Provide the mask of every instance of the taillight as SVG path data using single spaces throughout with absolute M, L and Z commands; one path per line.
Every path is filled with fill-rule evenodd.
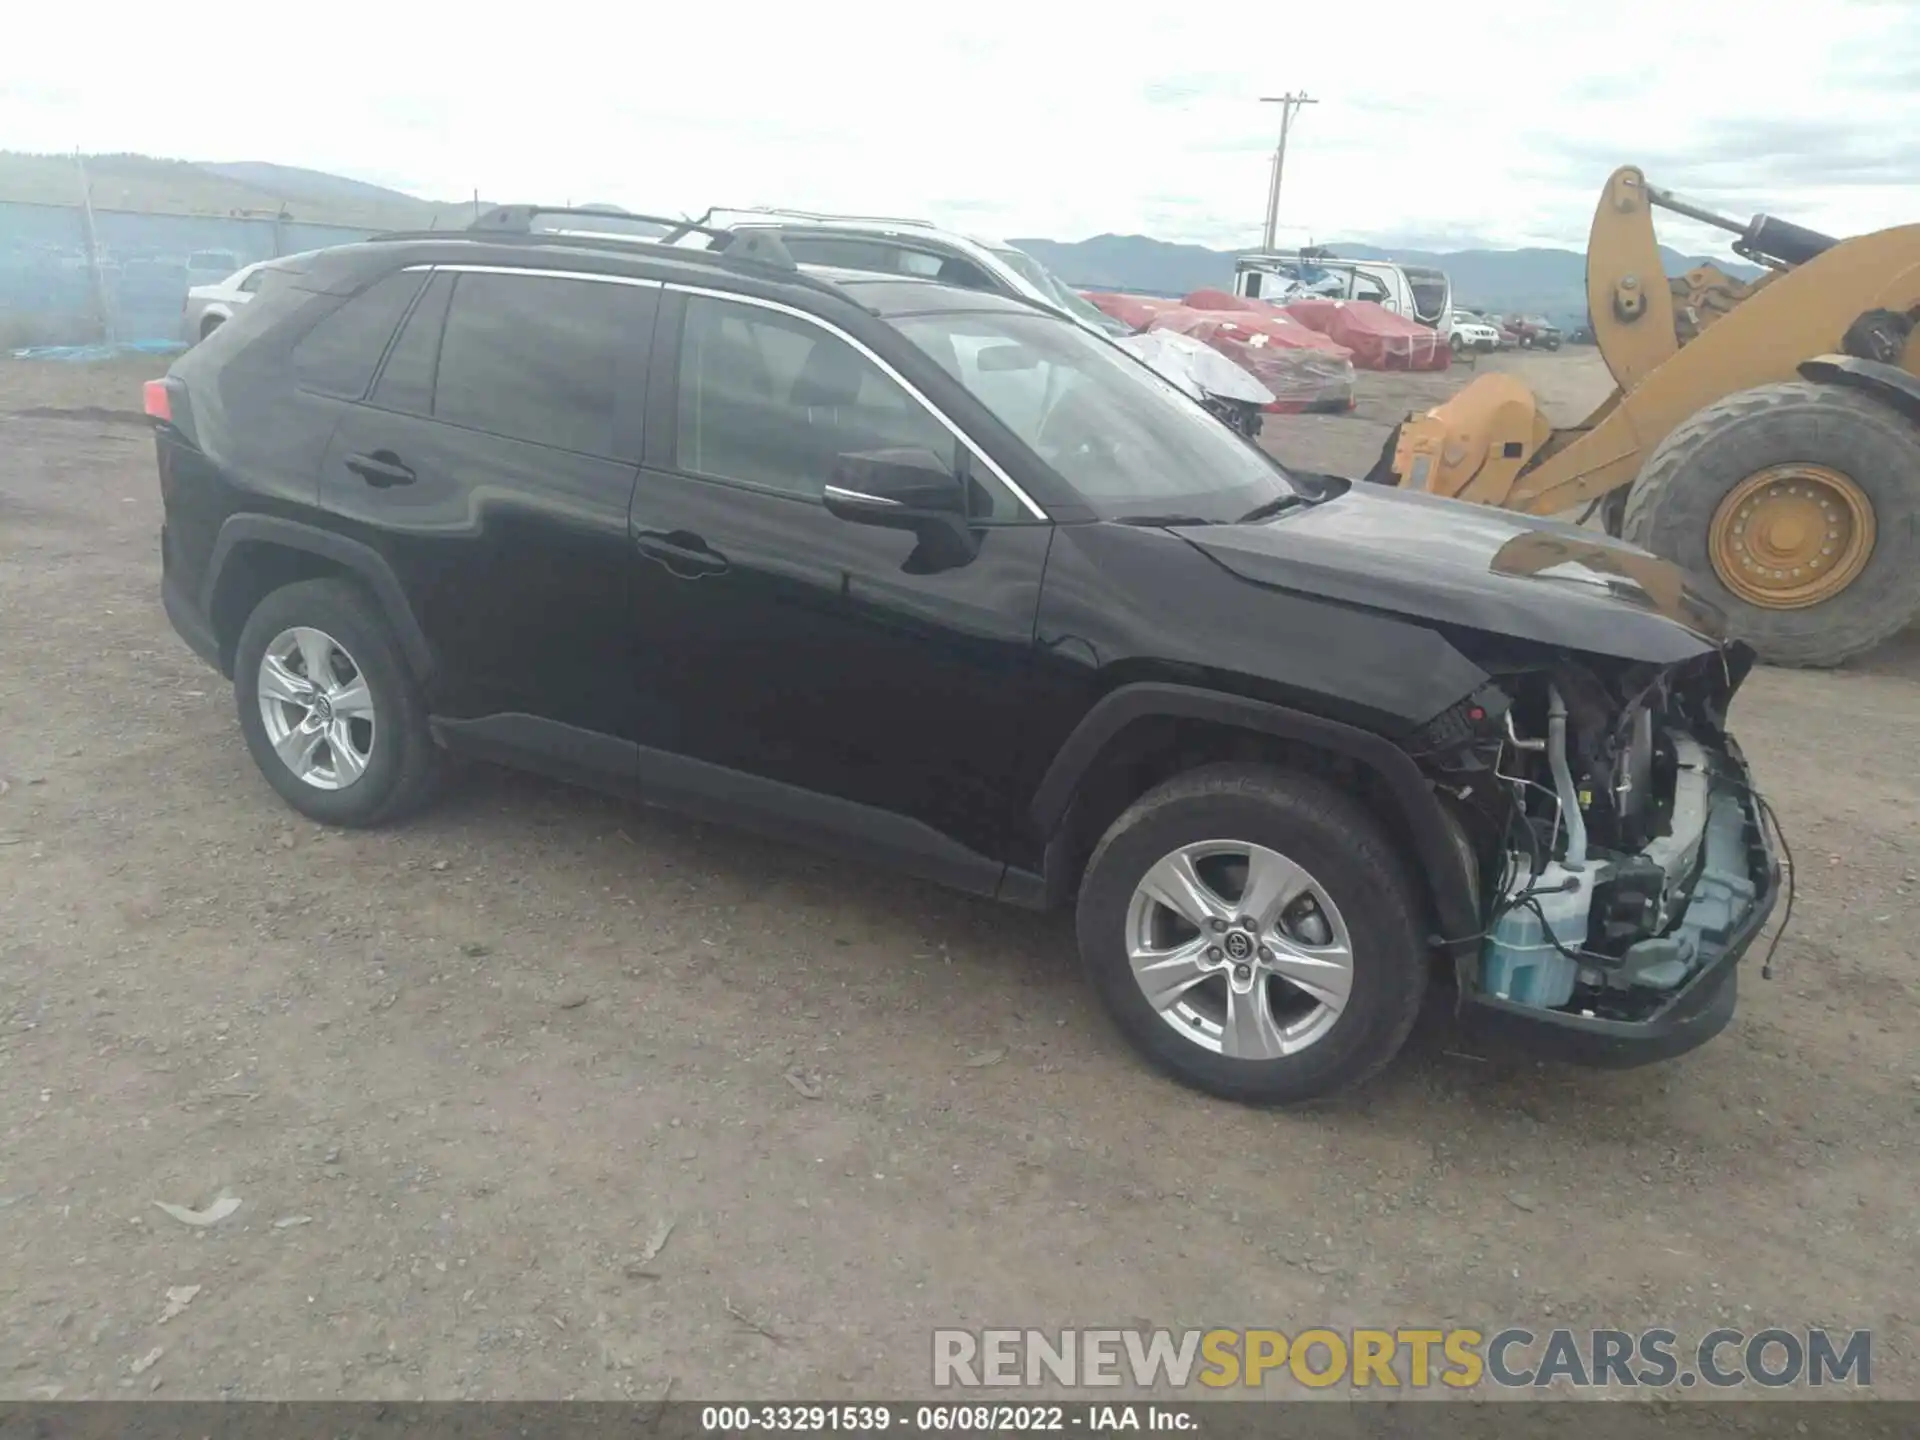
M 144 396 L 144 407 L 146 415 L 161 422 L 171 423 L 172 417 L 170 398 L 166 381 L 162 379 L 145 381 L 143 392 Z

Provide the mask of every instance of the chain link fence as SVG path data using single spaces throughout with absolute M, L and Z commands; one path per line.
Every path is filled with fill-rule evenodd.
M 182 312 L 188 287 L 217 282 L 248 263 L 367 238 L 371 230 L 301 222 L 285 216 L 187 216 L 32 203 L 0 202 L 0 352 L 33 345 L 183 341 Z

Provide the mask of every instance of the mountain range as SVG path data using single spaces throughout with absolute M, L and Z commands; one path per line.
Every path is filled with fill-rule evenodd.
M 1586 323 L 1585 256 L 1579 252 L 1546 248 L 1436 252 L 1406 249 L 1389 251 L 1362 243 L 1335 243 L 1327 247 L 1336 257 L 1393 261 L 1442 269 L 1449 274 L 1456 306 L 1502 314 L 1542 314 L 1568 329 Z M 1225 251 L 1131 235 L 1105 234 L 1074 243 L 1024 237 L 1009 242 L 1032 255 L 1062 279 L 1080 289 L 1111 289 L 1177 296 L 1202 288 L 1229 289 L 1237 251 Z M 1663 246 L 1660 251 L 1669 274 L 1678 274 L 1708 261 L 1707 257 L 1692 257 Z M 1710 262 L 1737 279 L 1757 278 L 1759 269 L 1716 257 Z
M 270 215 L 284 211 L 297 220 L 378 230 L 463 226 L 484 201 L 431 202 L 399 190 L 321 171 L 257 161 L 208 163 L 114 154 L 83 157 L 87 182 L 95 208 L 179 215 Z M 1330 251 L 1346 259 L 1391 259 L 1443 269 L 1451 275 L 1456 305 L 1501 313 L 1541 313 L 1568 327 L 1585 322 L 1585 256 L 1575 251 L 1542 248 L 1456 251 L 1385 250 L 1363 243 L 1334 243 Z M 1203 287 L 1230 288 L 1236 252 L 1134 235 L 1104 234 L 1076 242 L 1027 237 L 1012 241 L 1076 288 L 1128 290 L 1178 296 Z M 74 157 L 0 152 L 0 202 L 71 205 L 78 203 L 80 170 Z M 1662 247 L 1669 273 L 1679 273 L 1703 261 Z M 1727 273 L 1750 279 L 1759 271 L 1716 258 Z

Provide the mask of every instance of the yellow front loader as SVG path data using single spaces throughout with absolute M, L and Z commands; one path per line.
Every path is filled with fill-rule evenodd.
M 1449 401 L 1402 424 L 1372 478 L 1541 516 L 1598 508 L 1610 532 L 1674 562 L 1769 664 L 1829 666 L 1878 644 L 1920 615 L 1920 224 L 1838 241 L 1764 214 L 1744 223 L 1711 213 L 1650 185 L 1636 167 L 1612 174 L 1595 214 L 1587 257 L 1588 302 L 1595 338 L 1617 388 L 1583 423 L 1551 428 L 1524 382 L 1494 372 L 1475 379 Z M 1659 207 L 1736 233 L 1735 253 L 1766 267 L 1759 279 L 1740 283 L 1709 264 L 1671 280 L 1664 271 L 1652 222 Z

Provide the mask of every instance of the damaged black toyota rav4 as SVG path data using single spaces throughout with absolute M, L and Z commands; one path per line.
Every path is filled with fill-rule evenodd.
M 185 641 L 234 682 L 241 734 L 267 780 L 291 806 L 322 823 L 377 825 L 423 802 L 451 753 L 524 766 L 852 855 L 1026 906 L 1073 906 L 1092 984 L 1133 1045 L 1180 1080 L 1243 1101 L 1301 1101 L 1361 1081 L 1396 1055 L 1439 962 L 1458 982 L 1462 1023 L 1568 1060 L 1624 1066 L 1682 1053 L 1720 1031 L 1735 1008 L 1736 966 L 1777 899 L 1776 835 L 1725 719 L 1752 662 L 1658 561 L 1579 529 L 1282 469 L 1104 338 L 1012 299 L 917 280 L 796 267 L 776 243 L 716 232 L 711 250 L 540 228 L 544 212 L 514 208 L 461 233 L 396 236 L 310 255 L 148 389 L 165 504 L 163 601 Z

